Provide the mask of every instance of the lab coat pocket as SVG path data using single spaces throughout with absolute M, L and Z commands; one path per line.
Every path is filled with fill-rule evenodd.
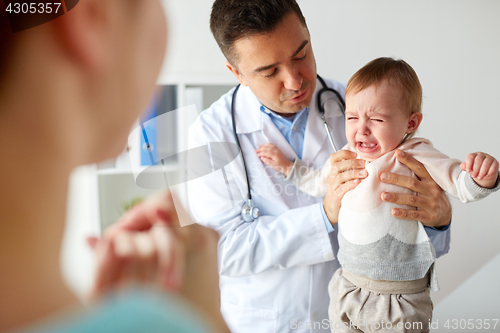
M 232 304 L 222 300 L 221 303 L 221 312 L 229 328 L 232 333 L 253 333 L 257 332 L 262 333 L 277 333 L 277 327 L 278 311 L 250 308 Z

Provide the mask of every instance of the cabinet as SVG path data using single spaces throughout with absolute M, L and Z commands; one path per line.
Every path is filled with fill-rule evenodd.
M 116 159 L 99 164 L 96 175 L 98 187 L 98 211 L 99 224 L 102 231 L 116 221 L 130 204 L 141 198 L 168 187 L 167 183 L 177 183 L 181 182 L 186 171 L 185 164 L 177 154 L 188 149 L 187 139 L 189 126 L 193 123 L 199 113 L 208 107 L 237 83 L 180 82 L 182 83 L 160 85 L 155 97 L 156 105 L 150 113 L 149 117 L 137 122 L 132 129 L 127 148 Z M 186 207 L 187 203 L 185 185 L 175 193 L 182 195 L 180 199 Z

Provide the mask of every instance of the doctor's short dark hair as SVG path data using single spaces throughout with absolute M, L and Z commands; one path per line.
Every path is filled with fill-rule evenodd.
M 296 1 L 297 0 L 216 0 L 213 5 L 210 20 L 210 27 L 213 35 L 221 50 L 228 61 L 235 67 L 238 60 L 238 56 L 234 51 L 233 45 L 237 40 L 251 35 L 260 34 L 260 35 L 272 32 L 290 13 L 295 13 L 303 25 L 307 27 L 305 19 Z
M 408 63 L 401 59 L 396 59 L 388 57 L 383 57 L 372 60 L 360 69 L 352 76 L 348 82 L 345 95 L 355 94 L 373 85 L 377 86 L 387 79 L 391 84 L 401 89 L 403 100 L 409 113 L 421 112 L 422 104 L 422 88 L 418 77 L 415 71 Z

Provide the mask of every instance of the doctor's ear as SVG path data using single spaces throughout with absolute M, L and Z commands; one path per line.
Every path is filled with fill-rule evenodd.
M 244 86 L 248 86 L 244 78 L 235 66 L 233 66 L 227 59 L 226 62 L 226 67 L 233 73 L 240 83 L 241 84 Z
M 406 133 L 409 134 L 415 132 L 418 128 L 423 118 L 423 114 L 420 112 L 415 112 L 411 114 L 409 119 L 408 122 L 407 129 Z

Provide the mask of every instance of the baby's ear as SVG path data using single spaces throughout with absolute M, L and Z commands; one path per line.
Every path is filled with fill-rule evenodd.
M 423 118 L 423 114 L 420 112 L 415 112 L 410 115 L 407 126 L 407 130 L 406 133 L 409 134 L 415 132 L 418 128 Z

